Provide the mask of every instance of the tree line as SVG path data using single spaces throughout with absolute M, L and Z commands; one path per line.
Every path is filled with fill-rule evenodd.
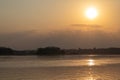
M 20 51 L 9 48 L 4 47 L 0 47 L 0 55 L 40 55 L 38 56 L 46 55 L 50 55 L 48 56 L 53 55 L 72 55 L 70 54 L 74 55 L 72 54 L 77 55 L 75 54 L 80 55 L 91 55 L 89 54 L 98 55 L 110 55 L 108 54 L 113 55 L 119 55 L 120 53 L 120 48 L 101 48 L 95 49 L 97 48 L 89 49 L 79 49 L 81 48 L 75 49 L 62 49 L 58 47 L 51 47 L 39 48 L 35 50 L 26 50 Z

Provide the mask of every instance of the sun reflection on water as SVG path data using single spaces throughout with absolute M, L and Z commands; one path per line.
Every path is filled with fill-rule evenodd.
M 90 66 L 94 66 L 95 65 L 95 61 L 93 59 L 89 59 L 88 62 L 89 67 Z
M 90 66 L 94 66 L 95 66 L 95 60 L 91 59 L 87 60 L 87 65 L 91 67 L 89 67 L 88 74 L 88 78 L 87 76 L 85 80 L 95 80 L 95 77 L 93 75 L 93 69 L 92 71 L 93 67 Z
M 91 77 L 86 80 L 96 80 L 92 77 Z

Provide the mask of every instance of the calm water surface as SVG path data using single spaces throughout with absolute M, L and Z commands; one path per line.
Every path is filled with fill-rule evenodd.
M 23 57 L 13 56 L 9 57 L 1 56 L 0 59 L 0 80 L 120 80 L 120 56 L 100 56 L 86 56 L 72 55 L 69 55 L 65 56 L 44 56 L 40 57 L 36 56 L 29 56 Z

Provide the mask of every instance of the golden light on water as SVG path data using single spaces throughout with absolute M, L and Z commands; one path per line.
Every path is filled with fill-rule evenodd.
M 93 59 L 89 59 L 91 60 L 88 60 L 88 65 L 90 66 L 94 66 L 95 64 L 94 60 Z
M 93 72 L 92 67 L 89 67 L 88 74 L 88 78 L 87 76 L 86 80 L 96 80 L 95 77 L 94 75 L 93 77 Z M 88 66 L 94 66 L 95 64 L 94 60 L 93 59 L 89 59 L 88 62 Z
M 91 77 L 86 80 L 96 80 L 92 77 Z

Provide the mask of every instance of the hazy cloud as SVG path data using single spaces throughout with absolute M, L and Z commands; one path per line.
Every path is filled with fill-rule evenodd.
M 72 27 L 93 27 L 98 28 L 102 26 L 100 25 L 94 25 L 82 24 L 71 24 Z

